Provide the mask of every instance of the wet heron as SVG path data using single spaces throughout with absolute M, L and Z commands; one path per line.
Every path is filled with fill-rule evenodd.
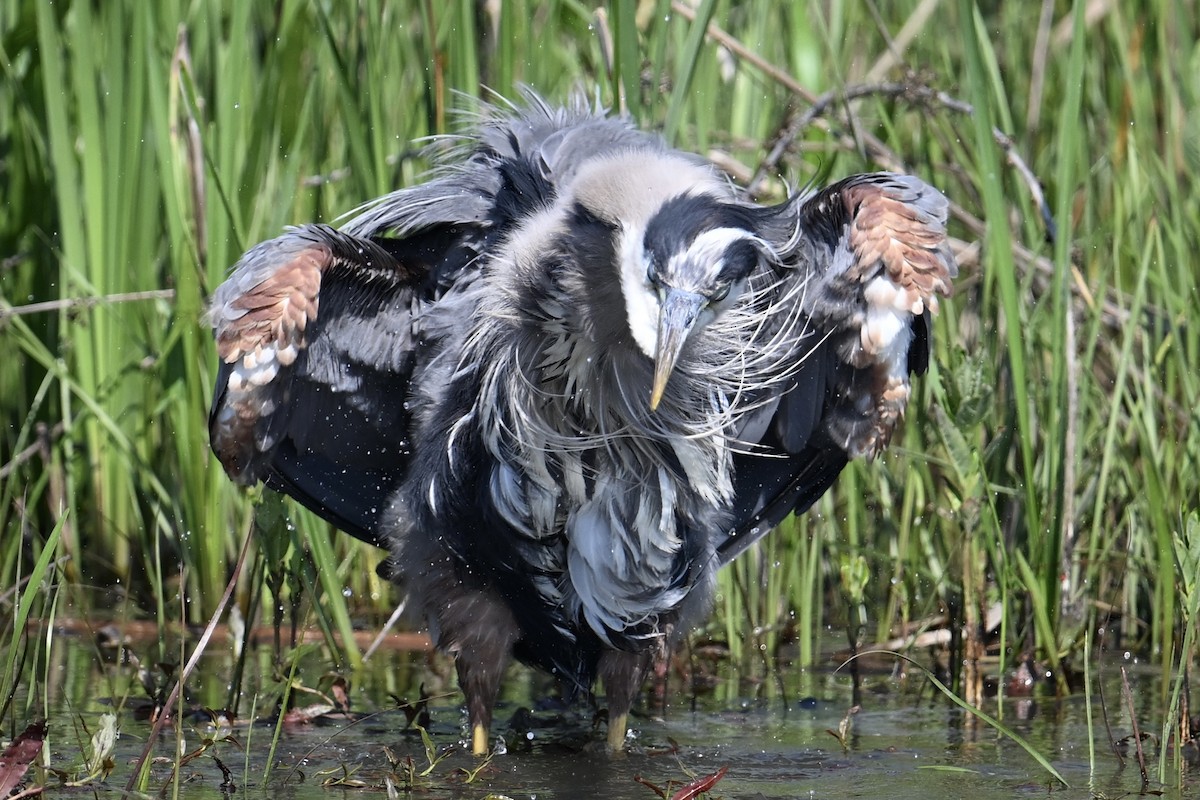
M 210 422 L 212 447 L 233 479 L 288 493 L 344 531 L 389 550 L 397 574 L 419 604 L 437 647 L 453 655 L 467 703 L 473 750 L 486 753 L 492 710 L 504 668 L 513 655 L 588 693 L 599 677 L 608 699 L 610 748 L 623 746 L 628 712 L 652 662 L 709 610 L 717 570 L 791 513 L 809 508 L 853 457 L 873 457 L 886 446 L 910 396 L 910 374 L 925 371 L 930 354 L 930 317 L 957 271 L 945 241 L 947 201 L 914 176 L 862 174 L 769 207 L 752 204 L 705 160 L 667 147 L 659 137 L 582 104 L 561 110 L 531 95 L 522 107 L 485 107 L 431 180 L 373 201 L 341 228 L 304 224 L 247 251 L 215 294 L 211 311 L 221 366 Z

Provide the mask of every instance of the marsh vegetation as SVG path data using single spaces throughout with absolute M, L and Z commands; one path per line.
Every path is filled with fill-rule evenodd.
M 853 465 L 810 513 L 790 521 L 724 574 L 713 620 L 689 641 L 762 681 L 785 659 L 796 670 L 815 666 L 830 628 L 856 653 L 883 644 L 930 668 L 960 697 L 1002 718 L 1005 694 L 1030 676 L 1042 696 L 1087 696 L 1089 743 L 1130 734 L 1105 732 L 1097 709 L 1122 710 L 1120 696 L 1094 694 L 1096 668 L 1128 657 L 1157 672 L 1155 702 L 1133 716 L 1156 739 L 1154 780 L 1179 789 L 1196 783 L 1184 757 L 1191 736 L 1189 690 L 1200 610 L 1200 266 L 1200 15 L 1191 0 L 1017 4 L 958 0 L 847 4 L 656 0 L 596 6 L 572 1 L 245 3 L 215 1 L 0 2 L 0 610 L 15 623 L 0 635 L 1 720 L 6 743 L 38 717 L 60 732 L 40 763 L 86 758 L 92 731 L 73 730 L 52 673 L 67 616 L 94 630 L 146 621 L 156 632 L 140 651 L 144 681 L 133 666 L 106 696 L 166 699 L 198 641 L 191 635 L 215 616 L 235 632 L 208 645 L 223 648 L 265 625 L 267 649 L 242 644 L 221 691 L 177 697 L 174 709 L 233 708 L 242 720 L 299 704 L 287 687 L 317 685 L 326 671 L 355 682 L 369 641 L 358 632 L 381 630 L 403 595 L 374 573 L 380 556 L 290 503 L 233 487 L 208 452 L 206 422 L 216 357 L 202 316 L 207 296 L 244 249 L 295 222 L 329 220 L 423 174 L 426 163 L 415 139 L 455 131 L 455 111 L 490 89 L 511 98 L 523 83 L 554 99 L 579 89 L 715 162 L 765 200 L 856 171 L 913 171 L 951 197 L 960 282 L 936 321 L 934 366 L 918 385 L 903 432 L 882 459 Z M 1115 758 L 1102 746 L 1088 763 Z

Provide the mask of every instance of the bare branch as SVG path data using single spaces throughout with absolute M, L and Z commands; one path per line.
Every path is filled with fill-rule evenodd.
M 151 300 L 169 300 L 174 298 L 175 291 L 170 289 L 137 292 L 119 293 L 93 297 L 66 298 L 17 306 L 11 306 L 4 303 L 0 308 L 0 322 L 10 317 L 21 316 L 65 310 L 89 309 L 97 306 Z

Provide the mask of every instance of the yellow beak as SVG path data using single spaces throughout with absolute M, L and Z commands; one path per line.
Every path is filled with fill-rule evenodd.
M 649 407 L 652 412 L 656 410 L 663 396 L 667 383 L 690 332 L 707 300 L 703 295 L 676 289 L 669 289 L 661 302 L 654 366 L 653 384 Z

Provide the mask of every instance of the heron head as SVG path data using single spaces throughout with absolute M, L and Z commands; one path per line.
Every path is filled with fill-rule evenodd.
M 653 382 L 649 405 L 652 412 L 659 405 L 669 379 L 689 338 L 734 304 L 761 258 L 766 244 L 755 232 L 755 208 L 724 202 L 708 194 L 680 195 L 665 202 L 651 217 L 640 238 L 627 255 L 623 280 L 631 330 L 640 348 L 654 361 Z

